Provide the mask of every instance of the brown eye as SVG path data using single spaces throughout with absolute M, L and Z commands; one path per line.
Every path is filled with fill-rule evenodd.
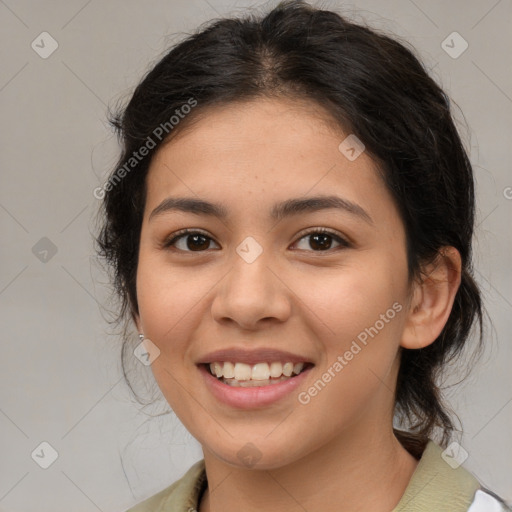
M 210 244 L 213 240 L 208 236 L 202 232 L 189 230 L 183 230 L 176 235 L 169 241 L 165 242 L 164 247 L 170 247 L 172 246 L 179 250 L 186 252 L 201 252 L 208 249 Z
M 326 229 L 322 228 L 317 228 L 312 230 L 302 236 L 299 241 L 304 239 L 309 240 L 306 244 L 315 252 L 329 251 L 332 248 L 333 240 L 337 243 L 339 247 L 344 248 L 351 246 L 346 240 Z M 306 250 L 308 250 L 306 246 Z

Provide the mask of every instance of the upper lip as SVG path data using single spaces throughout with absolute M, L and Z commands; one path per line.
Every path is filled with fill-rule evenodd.
M 306 357 L 302 356 L 286 351 L 277 350 L 273 348 L 247 349 L 231 348 L 213 351 L 204 355 L 196 364 L 203 364 L 226 361 L 233 362 L 239 362 L 252 365 L 262 362 L 271 362 L 276 361 L 297 363 L 304 362 L 312 362 Z

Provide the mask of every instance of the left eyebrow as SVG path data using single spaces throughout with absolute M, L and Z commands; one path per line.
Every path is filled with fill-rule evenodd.
M 333 195 L 328 196 L 320 196 L 305 198 L 298 198 L 290 199 L 274 205 L 270 212 L 270 219 L 278 220 L 295 215 L 329 209 L 336 209 L 344 211 L 353 215 L 373 225 L 373 220 L 367 212 L 359 205 L 346 199 Z M 150 214 L 149 221 L 154 217 L 170 211 L 179 211 L 202 215 L 213 216 L 225 220 L 228 216 L 228 211 L 223 204 L 213 203 L 201 199 L 190 197 L 169 197 L 162 201 Z

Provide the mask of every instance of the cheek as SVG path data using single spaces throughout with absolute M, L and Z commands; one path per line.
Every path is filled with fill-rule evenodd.
M 366 268 L 340 270 L 330 279 L 322 281 L 323 286 L 317 281 L 306 279 L 301 281 L 299 294 L 304 301 L 305 324 L 311 331 L 322 358 L 318 366 L 317 380 L 311 383 L 311 387 L 302 390 L 301 401 L 310 428 L 323 430 L 328 435 L 335 435 L 341 424 L 348 424 L 369 408 L 380 408 L 383 414 L 392 407 L 394 382 L 393 368 L 396 360 L 403 323 L 403 290 L 394 283 L 402 282 L 390 272 L 386 264 L 380 264 L 375 258 L 371 271 Z
M 137 275 L 137 296 L 139 304 L 139 312 L 145 336 L 157 346 L 160 352 L 151 365 L 152 372 L 157 383 L 165 398 L 175 413 L 181 418 L 188 419 L 190 403 L 190 391 L 193 387 L 187 379 L 191 363 L 188 354 L 189 339 L 199 321 L 194 315 L 202 298 L 210 287 L 203 281 L 192 282 L 175 269 L 171 269 L 160 259 L 141 253 Z
M 406 278 L 405 270 L 398 275 L 400 267 L 393 268 L 388 257 L 377 258 L 374 253 L 364 264 L 353 265 L 335 270 L 330 277 L 320 280 L 309 277 L 300 280 L 298 295 L 303 299 L 304 324 L 308 325 L 322 358 L 319 362 L 319 372 L 327 389 L 314 398 L 316 410 L 330 410 L 330 404 L 340 401 L 344 404 L 338 411 L 341 416 L 355 414 L 362 404 L 367 403 L 385 383 L 385 388 L 394 389 L 392 368 L 395 362 L 403 327 L 404 297 Z M 334 414 L 333 421 L 345 421 Z M 320 390 L 324 384 L 319 383 Z
M 316 323 L 323 324 L 325 333 L 334 336 L 339 336 L 344 339 L 355 336 L 364 329 L 371 326 L 397 302 L 402 303 L 405 289 L 405 274 L 400 278 L 386 262 L 373 257 L 371 266 L 364 263 L 343 268 L 333 269 L 331 273 L 304 273 L 300 279 L 294 279 L 294 288 L 304 305 L 304 309 L 312 319 L 316 319 Z M 391 315 L 395 316 L 392 310 Z
M 194 306 L 200 299 L 204 292 L 201 286 L 189 280 L 181 278 L 180 273 L 173 269 L 169 268 L 157 259 L 145 256 L 142 251 L 140 258 L 137 274 L 137 296 L 141 321 L 146 337 L 150 338 L 164 352 L 169 349 L 170 340 L 183 340 L 183 327 Z M 174 349 L 178 348 L 173 341 Z

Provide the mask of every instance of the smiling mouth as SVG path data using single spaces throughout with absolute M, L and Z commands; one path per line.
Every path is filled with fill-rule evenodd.
M 223 383 L 233 387 L 259 387 L 271 385 L 291 379 L 314 366 L 312 363 L 304 362 L 297 363 L 276 361 L 269 363 L 263 362 L 252 365 L 236 362 L 225 361 L 221 362 L 204 363 L 203 365 L 211 375 L 215 377 Z

